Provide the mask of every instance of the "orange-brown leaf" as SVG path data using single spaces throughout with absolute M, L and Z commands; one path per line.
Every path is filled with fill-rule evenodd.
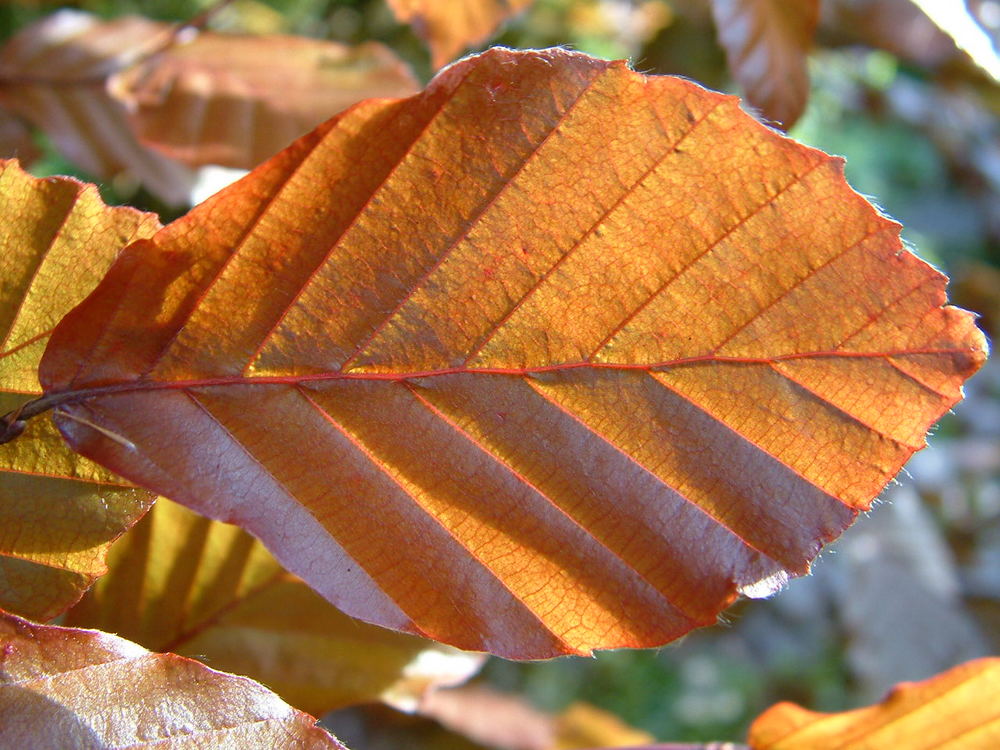
M 16 161 L 0 161 L 0 414 L 5 414 L 41 391 L 37 376 L 38 363 L 54 325 L 94 288 L 123 246 L 132 240 L 152 235 L 160 226 L 156 216 L 131 209 L 105 207 L 95 187 L 69 179 L 37 179 L 23 172 Z M 49 619 L 71 606 L 105 569 L 104 557 L 110 544 L 148 509 L 152 496 L 69 450 L 50 422 L 33 420 L 20 440 L 0 446 L 0 607 L 37 619 Z
M 21 30 L 0 49 L 0 103 L 45 132 L 67 159 L 96 177 L 111 177 L 125 171 L 170 204 L 186 204 L 193 177 L 185 168 L 139 143 L 131 128 L 124 106 L 106 91 L 107 78 L 162 43 L 170 25 L 130 16 L 106 22 L 79 11 L 63 10 Z
M 386 0 L 400 22 L 411 24 L 415 32 L 428 43 L 432 54 L 432 65 L 436 69 L 449 62 L 464 50 L 488 40 L 505 20 L 528 7 L 534 0 Z
M 945 306 L 944 277 L 901 247 L 897 228 L 846 185 L 841 161 L 784 138 L 741 112 L 737 101 L 676 78 L 642 76 L 625 66 L 565 51 L 492 51 L 451 66 L 414 99 L 365 102 L 326 124 L 151 239 L 126 249 L 95 294 L 62 321 L 43 360 L 42 381 L 63 409 L 127 437 L 134 451 L 79 423 L 58 419 L 70 445 L 135 480 L 210 516 L 247 527 L 285 564 L 348 614 L 464 647 L 524 658 L 611 647 L 658 645 L 714 618 L 739 592 L 763 596 L 805 571 L 822 544 L 838 535 L 921 446 L 928 426 L 961 397 L 960 384 L 984 361 L 985 343 L 970 314 Z
M 111 88 L 133 111 L 133 122 L 141 139 L 171 157 L 194 165 L 213 164 L 250 169 L 329 117 L 364 98 L 405 96 L 417 88 L 408 68 L 387 48 L 374 42 L 353 47 L 327 41 L 277 35 L 262 37 L 202 33 L 189 43 L 175 45 L 114 77 Z
M 749 743 L 754 750 L 872 750 L 904 748 L 908 750 L 968 750 L 1000 747 L 1000 659 L 990 658 L 969 662 L 924 681 L 898 684 L 881 703 L 844 713 L 827 714 L 810 711 L 790 703 L 777 704 L 756 719 L 749 731 Z
M 719 40 L 726 52 L 729 68 L 746 93 L 748 99 L 768 119 L 781 124 L 784 129 L 791 127 L 803 113 L 809 94 L 807 56 L 819 18 L 819 0 L 711 0 Z
M 290 704 L 316 715 L 351 704 L 379 700 L 410 710 L 429 689 L 462 681 L 480 669 L 482 655 L 461 652 L 412 636 L 395 633 L 347 618 L 298 579 L 285 572 L 257 540 L 238 528 L 210 520 L 162 498 L 134 529 L 113 547 L 107 559 L 110 570 L 67 615 L 65 624 L 113 632 L 154 651 L 169 651 L 194 657 L 217 669 L 242 674 L 266 684 Z
M 217 672 L 193 660 L 171 654 L 154 654 L 122 638 L 97 631 L 38 625 L 0 611 L 0 746 L 13 748 L 124 747 L 207 747 L 238 750 L 252 747 L 287 748 L 343 748 L 309 716 L 292 708 L 264 687 L 246 678 Z

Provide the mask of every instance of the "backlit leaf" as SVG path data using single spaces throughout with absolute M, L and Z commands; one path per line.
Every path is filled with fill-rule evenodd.
M 141 139 L 167 155 L 190 164 L 216 164 L 241 168 L 251 168 L 334 114 L 364 98 L 404 96 L 417 89 L 409 69 L 386 47 L 373 43 L 352 47 L 328 41 L 277 35 L 260 37 L 202 33 L 189 43 L 177 44 L 120 74 L 110 84 L 118 97 L 134 106 L 133 122 Z
M 187 169 L 139 143 L 131 128 L 124 106 L 105 90 L 108 76 L 128 65 L 164 41 L 170 25 L 129 16 L 106 23 L 79 11 L 63 10 L 21 30 L 0 49 L 0 104 L 44 131 L 67 159 L 96 177 L 111 177 L 126 171 L 169 204 L 185 204 L 193 179 Z
M 809 94 L 807 56 L 819 18 L 819 0 L 711 0 L 719 41 L 726 51 L 729 68 L 746 93 L 748 99 L 768 119 L 781 124 L 786 130 L 796 122 L 804 110 Z
M 783 703 L 773 706 L 756 719 L 749 731 L 749 744 L 755 750 L 871 750 L 903 748 L 910 750 L 958 750 L 1000 747 L 1000 658 L 971 661 L 924 681 L 898 684 L 881 703 L 852 711 L 834 714 L 813 712 L 790 703 Z
M 492 36 L 502 22 L 532 4 L 533 0 L 386 0 L 400 22 L 411 24 L 416 34 L 427 42 L 431 50 L 433 67 L 437 69 L 454 59 L 463 50 L 486 41 Z
M 985 341 L 967 312 L 945 306 L 944 277 L 901 247 L 897 228 L 845 184 L 841 161 L 786 139 L 742 113 L 736 101 L 678 78 L 641 76 L 625 66 L 569 52 L 495 50 L 449 67 L 417 98 L 365 102 L 332 120 L 156 235 L 125 250 L 93 296 L 61 322 L 42 362 L 41 381 L 62 404 L 55 417 L 70 445 L 124 475 L 211 517 L 239 524 L 261 539 L 281 562 L 350 615 L 468 648 L 527 659 L 615 646 L 657 646 L 715 618 L 740 593 L 764 596 L 807 568 L 822 544 L 838 535 L 924 443 L 926 428 L 961 397 L 960 385 L 985 359 Z M 134 449 L 59 415 L 61 409 L 123 435 Z
M 97 631 L 40 625 L 0 612 L 0 745 L 10 748 L 205 747 L 239 750 L 252 747 L 285 748 L 343 748 L 309 716 L 292 708 L 264 687 L 247 678 L 216 672 L 193 660 L 171 654 L 154 654 L 122 638 Z
M 105 207 L 95 187 L 64 178 L 37 179 L 23 172 L 16 161 L 0 161 L 0 416 L 41 392 L 36 367 L 52 330 L 61 317 L 91 292 L 123 246 L 134 239 L 150 236 L 160 227 L 156 217 L 133 209 Z M 73 604 L 105 569 L 104 558 L 109 545 L 148 509 L 151 496 L 69 450 L 48 420 L 31 420 L 23 438 L 0 446 L 0 607 L 37 619 L 51 618 Z
M 198 516 L 162 498 L 142 520 L 108 555 L 109 571 L 68 614 L 65 624 L 114 632 L 154 651 L 170 651 L 195 657 L 214 668 L 246 675 L 267 685 L 292 705 L 317 715 L 353 703 L 380 700 L 411 710 L 428 688 L 460 682 L 479 670 L 482 655 L 461 652 L 412 636 L 395 633 L 346 617 L 295 577 L 285 572 L 259 542 L 238 528 Z

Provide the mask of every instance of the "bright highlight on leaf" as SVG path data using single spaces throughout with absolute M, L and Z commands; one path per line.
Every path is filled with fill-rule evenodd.
M 64 178 L 38 179 L 24 173 L 15 161 L 0 161 L 0 328 L 0 415 L 15 409 L 32 395 L 41 395 L 36 369 L 49 336 L 59 319 L 91 292 L 123 246 L 135 239 L 151 236 L 160 226 L 156 216 L 127 208 L 105 207 L 95 187 Z M 148 509 L 151 496 L 69 450 L 49 420 L 32 420 L 23 438 L 0 446 L 0 608 L 38 619 L 50 619 L 72 605 L 106 568 L 104 560 L 109 545 Z
M 350 615 L 468 648 L 521 658 L 663 643 L 715 618 L 740 593 L 767 595 L 789 575 L 803 575 L 822 544 L 837 536 L 921 446 L 928 426 L 961 397 L 960 384 L 983 362 L 986 346 L 969 313 L 945 306 L 944 277 L 901 247 L 897 227 L 846 186 L 841 161 L 795 143 L 751 120 L 734 100 L 676 78 L 642 76 L 627 67 L 560 50 L 529 52 L 494 50 L 451 66 L 414 99 L 364 102 L 307 136 L 151 239 L 126 249 L 95 293 L 59 325 L 42 364 L 41 379 L 54 403 L 134 443 L 135 452 L 78 422 L 59 422 L 70 445 L 134 480 L 213 518 L 239 523 L 261 539 L 282 563 Z
M 197 658 L 217 669 L 243 674 L 265 684 L 290 704 L 315 715 L 353 704 L 380 700 L 410 711 L 431 688 L 462 682 L 480 669 L 483 657 L 359 622 L 346 616 L 281 567 L 257 540 L 238 528 L 203 518 L 163 498 L 111 551 L 107 559 L 110 570 L 67 615 L 65 624 L 114 632 L 156 652 L 168 651 Z
M 13 748 L 198 747 L 239 750 L 252 747 L 292 747 L 312 750 L 344 748 L 315 724 L 315 719 L 289 706 L 264 687 L 246 678 L 217 672 L 193 660 L 171 654 L 154 654 L 126 640 L 102 632 L 38 625 L 0 611 L 0 746 Z
M 969 662 L 922 682 L 900 684 L 879 704 L 838 714 L 826 714 L 810 711 L 790 703 L 775 705 L 756 719 L 749 731 L 749 742 L 753 750 L 854 750 L 884 748 L 906 748 L 910 750 L 957 750 L 1000 747 L 1000 659 L 992 658 Z

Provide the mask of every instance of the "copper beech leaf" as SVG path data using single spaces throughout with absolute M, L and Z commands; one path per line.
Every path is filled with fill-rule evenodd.
M 148 747 L 241 749 L 252 747 L 287 748 L 344 748 L 315 724 L 316 719 L 292 708 L 263 686 L 246 678 L 214 671 L 194 660 L 172 654 L 154 654 L 127 640 L 97 631 L 39 625 L 0 611 L 0 743 L 3 747 L 46 748 L 135 748 Z
M 750 103 L 761 110 L 763 116 L 787 129 L 799 119 L 808 101 L 809 83 L 807 56 L 819 18 L 819 0 L 711 0 L 719 42 L 726 52 L 729 68 L 745 92 Z
M 786 139 L 741 112 L 737 101 L 681 79 L 639 75 L 625 66 L 562 50 L 518 51 L 496 49 L 449 67 L 413 99 L 368 101 L 333 119 L 157 234 L 126 249 L 93 295 L 59 324 L 40 372 L 61 430 L 75 450 L 210 517 L 239 524 L 261 539 L 282 563 L 349 615 L 468 648 L 519 658 L 661 644 L 715 618 L 740 593 L 764 596 L 807 569 L 822 544 L 839 534 L 921 446 L 928 426 L 961 397 L 960 385 L 985 359 L 985 342 L 969 313 L 945 306 L 944 277 L 901 246 L 895 225 L 845 184 L 841 161 Z M 118 440 L 59 415 L 65 411 L 118 434 Z
M 246 675 L 267 685 L 292 705 L 315 715 L 355 703 L 379 700 L 410 711 L 430 689 L 463 681 L 480 669 L 484 657 L 365 624 L 342 614 L 300 580 L 284 571 L 258 541 L 237 527 L 209 520 L 163 498 L 112 550 L 108 558 L 109 571 L 66 616 L 65 624 L 114 632 L 154 651 L 168 651 L 195 657 L 214 668 Z
M 994 748 L 1000 746 L 1000 658 L 985 658 L 966 663 L 924 681 L 898 684 L 881 703 L 848 712 L 829 714 L 810 711 L 791 703 L 777 704 L 760 715 L 750 727 L 748 741 L 753 750 L 848 750 L 902 748 L 909 750 L 959 750 L 977 748 Z
M 390 49 L 374 42 L 352 47 L 328 41 L 276 35 L 250 36 L 204 32 L 189 42 L 178 43 L 114 76 L 110 82 L 111 90 L 131 108 L 133 125 L 142 141 L 169 156 L 192 165 L 213 164 L 249 169 L 333 115 L 364 98 L 406 96 L 417 89 L 411 73 Z
M 65 178 L 37 179 L 23 172 L 16 161 L 0 161 L 0 414 L 14 409 L 30 395 L 41 395 L 36 369 L 49 336 L 58 320 L 91 292 L 123 246 L 134 239 L 151 236 L 160 226 L 156 216 L 128 208 L 105 207 L 95 187 Z M 148 509 L 152 496 L 69 450 L 50 422 L 33 419 L 22 439 L 0 446 L 0 607 L 37 619 L 49 619 L 71 606 L 106 568 L 104 558 L 110 544 Z
M 504 21 L 531 5 L 534 0 L 387 0 L 389 6 L 400 21 L 412 25 L 415 33 L 426 41 L 430 47 L 433 67 L 437 69 L 449 62 L 465 49 L 486 42 Z

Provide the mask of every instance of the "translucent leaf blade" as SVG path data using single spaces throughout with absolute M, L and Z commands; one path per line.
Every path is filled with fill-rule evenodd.
M 906 747 L 915 750 L 974 748 L 994 747 L 1000 740 L 1000 659 L 979 659 L 961 665 L 924 681 L 898 684 L 881 703 L 855 710 L 833 714 L 814 712 L 790 703 L 777 704 L 760 715 L 750 727 L 748 741 L 753 750 L 825 750 L 859 748 Z
M 822 544 L 838 535 L 921 445 L 926 428 L 961 396 L 960 385 L 984 361 L 985 343 L 970 314 L 945 306 L 944 277 L 901 247 L 897 227 L 846 186 L 840 161 L 794 143 L 753 121 L 730 99 L 679 79 L 640 76 L 624 66 L 562 51 L 493 51 L 449 67 L 417 98 L 363 103 L 315 131 L 144 244 L 126 251 L 95 294 L 64 321 L 46 355 L 41 374 L 50 392 L 74 391 L 67 409 L 127 437 L 135 453 L 78 424 L 60 425 L 71 445 L 133 479 L 212 517 L 241 524 L 264 542 L 282 563 L 351 615 L 467 648 L 525 658 L 611 647 L 658 645 L 714 618 L 740 592 L 764 596 L 807 568 Z
M 95 188 L 69 179 L 37 179 L 23 172 L 16 161 L 0 161 L 0 414 L 5 414 L 42 392 L 37 377 L 38 363 L 52 330 L 60 318 L 92 291 L 119 251 L 131 240 L 152 235 L 160 226 L 156 216 L 125 208 L 104 206 Z M 33 420 L 22 437 L 0 448 L 0 608 L 38 619 L 48 619 L 69 608 L 105 569 L 104 557 L 111 542 L 132 525 L 148 509 L 152 496 L 69 450 L 49 421 Z
M 356 703 L 382 701 L 411 711 L 425 694 L 438 686 L 458 684 L 478 671 L 484 657 L 361 623 L 344 615 L 280 566 L 258 541 L 238 528 L 203 518 L 162 497 L 133 530 L 113 547 L 108 559 L 109 571 L 67 615 L 66 625 L 111 631 L 152 650 L 196 657 L 214 668 L 245 675 L 267 685 L 292 705 L 315 715 Z

